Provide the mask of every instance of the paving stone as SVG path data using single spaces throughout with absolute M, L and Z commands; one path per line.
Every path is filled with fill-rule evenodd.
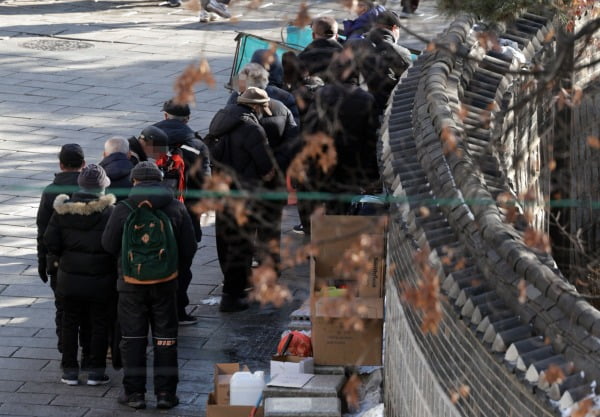
M 47 394 L 60 395 L 60 394 L 73 396 L 74 387 L 59 383 L 57 380 L 52 382 L 45 382 L 29 381 L 24 383 L 13 381 L 4 381 L 8 384 L 12 383 L 15 384 L 19 383 L 18 390 L 19 393 L 30 393 Z M 81 395 L 83 397 L 103 397 L 110 388 L 109 386 L 95 386 L 81 385 L 76 387 L 77 396 Z
M 0 403 L 11 404 L 11 403 L 24 404 L 36 404 L 45 405 L 50 403 L 56 396 L 51 394 L 30 393 L 12 392 L 8 393 L 4 392 L 0 392 Z
M 281 397 L 337 397 L 346 379 L 344 375 L 315 375 L 308 383 L 301 388 L 298 389 L 268 386 L 264 389 L 263 394 L 264 398 Z
M 289 417 L 300 416 L 323 417 L 336 417 L 341 416 L 341 402 L 339 398 L 321 398 L 323 397 L 311 398 L 298 397 L 294 398 L 266 398 L 265 403 L 265 417 Z
M 17 416 L 25 416 L 66 417 L 81 417 L 90 409 L 82 407 L 72 407 L 58 406 L 42 405 L 24 404 L 6 403 L 1 405 L 0 406 L 0 415 L 7 414 Z

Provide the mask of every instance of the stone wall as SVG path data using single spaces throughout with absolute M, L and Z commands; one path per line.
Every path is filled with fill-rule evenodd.
M 518 196 L 528 191 L 540 202 L 549 194 L 548 173 L 541 170 L 552 158 L 547 146 L 552 134 L 551 96 L 543 95 L 523 106 L 515 106 L 527 93 L 527 80 L 515 74 L 519 68 L 513 60 L 489 51 L 477 57 L 476 40 L 470 31 L 474 22 L 466 18 L 456 20 L 437 40 L 437 48 L 421 55 L 396 89 L 382 134 L 381 167 L 387 187 L 396 200 L 392 205 L 389 247 L 390 274 L 387 281 L 386 326 L 386 409 L 389 416 L 434 416 L 447 415 L 486 416 L 548 416 L 563 412 L 584 396 L 595 395 L 595 380 L 600 377 L 600 314 L 562 277 L 552 257 L 525 244 L 523 228 L 506 221 L 506 211 L 495 202 L 500 194 Z M 441 322 L 436 334 L 422 332 L 420 325 L 424 314 L 402 301 L 403 288 L 416 285 L 422 277 L 415 255 L 429 254 L 424 262 L 436 275 L 441 285 Z M 552 29 L 552 17 L 526 13 L 500 36 L 516 41 L 527 60 L 551 58 L 543 43 Z M 551 364 L 563 367 L 577 388 L 544 383 L 543 375 Z M 548 222 L 543 205 L 534 206 L 534 226 L 546 231 Z M 470 394 L 456 397 L 461 388 Z M 481 125 L 489 117 L 490 126 Z

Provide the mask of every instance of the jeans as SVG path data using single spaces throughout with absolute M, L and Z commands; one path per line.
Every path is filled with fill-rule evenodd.
M 106 358 L 108 343 L 108 335 L 110 324 L 110 303 L 108 298 L 65 296 L 62 299 L 63 303 L 62 324 L 62 366 L 65 372 L 79 372 L 79 366 L 77 358 L 80 338 L 86 338 L 82 329 L 89 328 L 89 340 L 81 342 L 89 347 L 89 364 L 92 372 L 103 374 L 106 366 Z M 88 354 L 84 353 L 82 357 Z
M 233 297 L 240 298 L 244 296 L 251 270 L 253 249 L 252 240 L 254 228 L 251 221 L 239 226 L 234 217 L 229 212 L 216 212 L 216 220 L 215 224 L 217 251 L 220 265 L 224 278 L 224 282 L 223 293 L 227 294 Z
M 138 285 L 135 291 L 119 293 L 118 306 L 118 318 L 121 329 L 122 338 L 120 344 L 124 373 L 123 384 L 126 394 L 146 393 L 146 350 L 148 339 L 148 329 L 152 330 L 154 350 L 154 386 L 155 394 L 164 393 L 176 394 L 178 380 L 177 339 L 178 329 L 176 283 L 173 281 L 162 284 Z

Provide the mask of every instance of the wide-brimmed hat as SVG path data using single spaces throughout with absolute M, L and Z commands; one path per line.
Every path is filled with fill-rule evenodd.
M 265 113 L 270 116 L 272 116 L 272 113 L 269 107 L 270 98 L 265 90 L 255 87 L 248 87 L 241 96 L 238 97 L 237 102 L 241 104 L 261 104 Z

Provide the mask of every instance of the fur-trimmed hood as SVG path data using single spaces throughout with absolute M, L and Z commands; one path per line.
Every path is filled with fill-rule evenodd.
M 84 201 L 69 201 L 70 197 L 65 194 L 61 194 L 56 197 L 53 206 L 57 213 L 62 215 L 67 214 L 71 214 L 87 216 L 97 213 L 101 213 L 107 207 L 115 204 L 116 200 L 115 196 L 112 194 L 103 195 L 95 199 Z

